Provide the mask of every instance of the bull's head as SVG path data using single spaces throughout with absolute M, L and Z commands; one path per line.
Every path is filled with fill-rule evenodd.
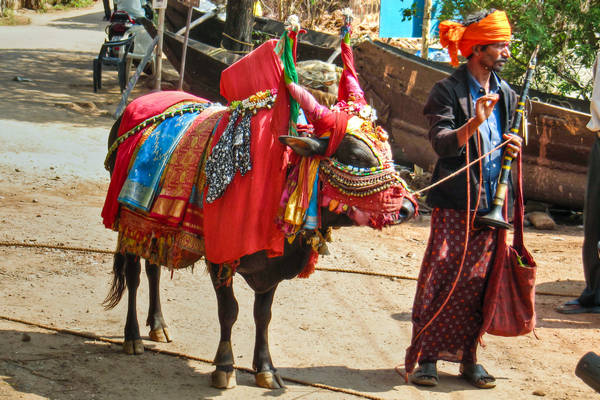
M 310 136 L 299 137 L 293 136 L 280 136 L 280 141 L 289 146 L 298 154 L 305 157 L 322 157 L 319 167 L 321 219 L 322 226 L 368 225 L 375 228 L 401 223 L 411 218 L 416 213 L 416 202 L 403 181 L 394 168 L 387 136 L 381 128 L 377 128 L 369 121 L 356 117 L 352 117 L 358 120 L 351 120 L 348 126 L 361 126 L 363 130 L 346 133 L 332 156 L 324 158 L 329 140 Z
M 416 213 L 416 202 L 403 181 L 395 170 L 387 134 L 382 128 L 375 125 L 376 113 L 366 102 L 355 71 L 350 43 L 350 25 L 342 30 L 342 56 L 344 68 L 339 84 L 337 104 L 331 109 L 323 106 L 303 87 L 294 82 L 293 75 L 288 73 L 288 69 L 293 70 L 293 64 L 288 62 L 285 67 L 285 81 L 289 94 L 298 104 L 313 127 L 314 136 L 281 136 L 280 141 L 302 156 L 321 159 L 319 167 L 319 204 L 322 208 L 321 217 L 321 226 L 334 225 L 367 225 L 377 228 L 406 221 Z M 295 203 L 289 203 L 287 210 L 296 209 Z M 298 218 L 288 218 L 297 226 Z

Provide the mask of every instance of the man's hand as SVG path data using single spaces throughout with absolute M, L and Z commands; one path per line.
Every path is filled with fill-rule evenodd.
M 476 132 L 478 128 L 491 114 L 495 106 L 499 99 L 499 94 L 488 94 L 477 99 L 475 106 L 475 116 L 469 119 L 470 120 L 457 131 L 457 138 L 459 146 L 463 146 L 472 135 Z
M 482 124 L 492 113 L 495 106 L 499 99 L 499 94 L 487 94 L 477 99 L 475 106 L 475 121 L 477 127 Z
M 506 144 L 506 148 L 507 154 L 514 159 L 521 149 L 522 145 L 522 139 L 520 136 L 512 134 L 505 133 L 503 136 L 504 141 L 509 140 L 511 140 Z

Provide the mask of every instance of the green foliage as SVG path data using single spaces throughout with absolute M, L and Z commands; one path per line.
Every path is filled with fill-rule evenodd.
M 94 0 L 56 0 L 55 4 L 53 6 L 54 9 L 81 8 L 87 7 L 92 5 Z
M 536 45 L 540 45 L 537 70 L 532 87 L 542 91 L 590 99 L 592 86 L 590 70 L 600 46 L 600 0 L 441 0 L 442 7 L 440 19 L 460 19 L 475 11 L 493 8 L 506 12 L 512 27 L 514 40 L 511 45 L 513 62 L 508 62 L 503 72 L 503 77 L 513 83 L 519 83 L 523 80 L 528 60 Z
M 14 10 L 6 8 L 5 7 L 0 15 L 0 26 L 3 25 L 14 25 L 16 24 L 14 16 Z

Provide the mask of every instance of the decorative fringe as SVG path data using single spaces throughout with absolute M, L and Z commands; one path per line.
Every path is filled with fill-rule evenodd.
M 151 218 L 139 215 L 123 207 L 121 211 L 121 219 L 118 228 L 119 232 L 117 248 L 117 252 L 124 253 L 130 253 L 148 260 L 154 264 L 165 266 L 171 269 L 176 269 L 188 267 L 205 255 L 204 239 L 177 229 L 164 226 Z
M 306 265 L 298 276 L 300 278 L 308 278 L 314 271 L 320 254 L 325 255 L 329 254 L 326 242 L 331 242 L 331 227 L 329 227 L 323 235 L 318 229 L 311 232 L 305 231 L 303 232 L 306 236 L 305 240 L 307 245 L 311 246 L 311 252 Z
M 307 263 L 301 272 L 298 276 L 300 278 L 308 278 L 315 270 L 316 265 L 318 261 L 319 255 L 318 251 L 312 249 Z
M 231 263 L 227 263 L 219 264 L 219 269 L 217 275 L 218 284 L 216 286 L 217 289 L 221 287 L 227 287 L 231 286 L 237 267 L 241 264 L 239 259 Z

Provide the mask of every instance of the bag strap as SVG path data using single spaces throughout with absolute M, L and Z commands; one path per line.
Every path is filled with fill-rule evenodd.
M 519 152 L 515 160 L 516 162 L 517 181 L 515 193 L 514 208 L 514 228 L 513 247 L 519 251 L 524 247 L 523 236 L 523 231 L 524 209 L 522 187 L 522 152 Z

